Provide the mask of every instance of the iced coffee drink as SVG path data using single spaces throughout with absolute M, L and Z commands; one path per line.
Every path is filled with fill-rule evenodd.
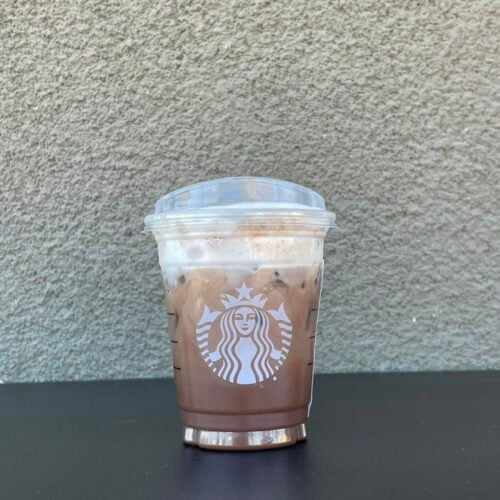
M 323 201 L 317 194 L 298 186 L 271 179 L 253 178 L 230 178 L 196 185 L 171 194 L 166 197 L 170 210 L 165 210 L 165 198 L 160 211 L 147 221 L 157 240 L 165 290 L 169 334 L 178 402 L 184 427 L 184 442 L 202 447 L 221 449 L 253 449 L 286 446 L 306 438 L 305 425 L 309 410 L 314 363 L 314 349 L 321 288 L 323 239 L 329 226 L 333 223 L 333 216 L 320 207 L 310 207 L 296 201 Z M 231 187 L 239 197 L 238 203 L 229 203 L 226 197 Z M 296 191 L 309 195 L 297 199 Z M 271 194 L 266 189 L 269 185 L 275 190 Z

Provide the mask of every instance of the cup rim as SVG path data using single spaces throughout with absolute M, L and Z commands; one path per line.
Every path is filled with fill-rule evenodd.
M 280 207 L 258 208 L 254 209 L 246 207 L 242 208 L 236 207 L 231 208 L 225 207 L 212 207 L 209 209 L 175 212 L 155 213 L 147 215 L 144 220 L 145 232 L 149 233 L 156 230 L 180 227 L 186 230 L 190 228 L 208 227 L 241 226 L 267 226 L 315 228 L 335 228 L 335 213 L 330 211 L 317 208 L 297 208 L 284 210 Z

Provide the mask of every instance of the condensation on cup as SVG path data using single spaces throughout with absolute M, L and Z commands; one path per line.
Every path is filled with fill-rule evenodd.
M 177 399 L 184 427 L 184 442 L 204 448 L 246 450 L 288 446 L 306 438 L 306 425 L 311 399 L 316 330 L 322 280 L 324 238 L 329 228 L 334 225 L 335 215 L 326 210 L 323 198 L 315 192 L 299 185 L 275 179 L 254 177 L 232 177 L 198 183 L 167 194 L 156 203 L 154 214 L 145 217 L 146 231 L 152 232 L 157 242 L 166 298 L 169 337 L 172 350 Z

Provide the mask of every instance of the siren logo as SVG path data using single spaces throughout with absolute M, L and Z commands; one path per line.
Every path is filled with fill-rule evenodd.
M 222 295 L 221 300 L 224 310 L 210 310 L 206 305 L 196 328 L 197 342 L 202 356 L 210 368 L 221 378 L 234 384 L 253 384 L 273 377 L 276 381 L 275 373 L 280 369 L 288 355 L 292 340 L 292 327 L 291 322 L 285 311 L 283 302 L 276 310 L 265 310 L 266 299 L 260 294 L 252 296 L 252 290 L 243 283 L 241 287 L 236 289 L 238 296 Z M 270 335 L 271 327 L 280 334 L 275 343 Z

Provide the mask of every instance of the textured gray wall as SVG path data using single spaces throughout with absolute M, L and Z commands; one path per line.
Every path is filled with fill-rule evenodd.
M 1 158 L 0 379 L 10 381 L 162 376 L 171 373 L 159 270 L 153 239 L 142 234 L 142 218 L 161 194 L 190 182 L 230 174 L 270 175 L 302 183 L 321 192 L 337 215 L 342 230 L 329 238 L 317 357 L 318 371 L 414 370 L 500 368 L 500 277 L 499 4 L 494 2 L 362 2 L 250 1 L 26 1 L 3 0 L 0 5 L 0 149 Z

